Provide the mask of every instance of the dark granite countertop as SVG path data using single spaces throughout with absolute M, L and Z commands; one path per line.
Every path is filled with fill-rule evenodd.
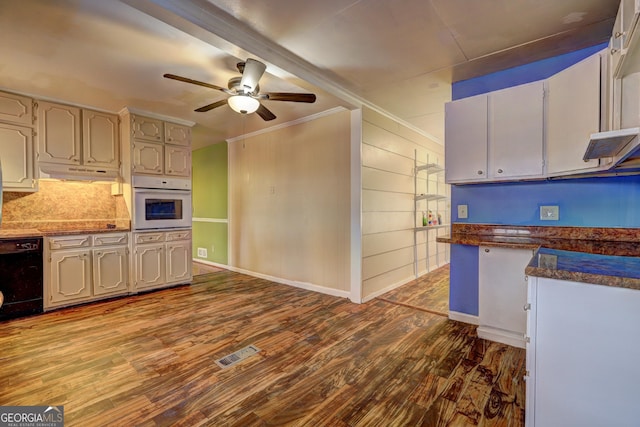
M 536 253 L 525 270 L 526 275 L 532 276 L 587 283 L 640 290 L 640 257 L 607 255 L 552 249 L 543 247 L 538 249 Z
M 473 224 L 453 224 L 451 236 L 439 236 L 437 242 L 467 245 L 503 247 L 517 249 L 537 249 L 536 254 L 524 272 L 530 276 L 551 278 L 635 289 L 640 290 L 640 229 L 616 228 L 513 226 Z
M 57 236 L 71 235 L 90 234 L 121 232 L 129 232 L 131 228 L 117 227 L 115 228 L 92 228 L 70 229 L 66 228 L 56 229 L 45 229 L 43 230 L 30 228 L 22 229 L 0 229 L 0 238 L 23 238 L 34 237 Z

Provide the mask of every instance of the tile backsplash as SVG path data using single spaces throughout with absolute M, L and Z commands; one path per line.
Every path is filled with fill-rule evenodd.
M 2 229 L 18 228 L 59 229 L 80 228 L 105 228 L 107 224 L 114 224 L 118 227 L 129 227 L 129 214 L 122 196 L 111 194 L 111 184 L 98 182 L 66 181 L 43 180 L 39 181 L 39 190 L 33 193 L 11 192 L 3 192 Z

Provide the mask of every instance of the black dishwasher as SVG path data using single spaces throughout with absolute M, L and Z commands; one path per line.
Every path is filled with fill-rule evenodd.
M 43 312 L 43 269 L 42 238 L 0 238 L 0 320 L 4 320 Z

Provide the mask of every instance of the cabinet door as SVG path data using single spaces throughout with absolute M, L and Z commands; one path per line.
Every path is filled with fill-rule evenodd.
M 160 244 L 153 244 L 136 246 L 135 251 L 135 288 L 140 289 L 151 288 L 165 284 L 165 256 L 164 243 Z
M 192 273 L 191 269 L 192 265 L 192 253 L 191 241 L 176 241 L 178 242 L 166 243 L 166 254 L 167 264 L 166 277 L 167 283 L 171 283 L 183 281 L 184 282 L 190 281 L 192 277 Z
M 589 143 L 590 134 L 600 131 L 600 56 L 596 54 L 548 78 L 547 114 L 546 118 L 547 144 L 547 174 L 554 174 L 596 167 L 599 165 L 597 160 L 583 161 L 582 158 Z
M 640 343 L 635 339 L 640 321 L 640 290 L 540 278 L 537 287 L 537 304 L 535 393 L 533 407 L 527 407 L 526 411 L 535 411 L 536 426 L 638 426 L 638 382 L 640 378 Z
M 74 250 L 51 252 L 49 265 L 50 271 L 50 304 L 70 302 L 85 299 L 91 297 L 91 272 L 90 251 L 86 249 Z
M 165 137 L 165 143 L 174 145 L 189 146 L 191 145 L 191 127 L 175 124 L 166 122 L 164 123 Z
M 79 108 L 40 101 L 38 104 L 38 159 L 42 162 L 69 164 L 79 164 L 81 160 L 81 154 L 80 129 L 81 125 Z
M 445 107 L 445 179 L 447 183 L 482 181 L 487 178 L 487 95 L 480 95 L 447 103 Z
M 10 122 L 10 123 L 27 126 L 33 126 L 33 101 L 31 98 L 4 92 L 0 92 L 0 121 Z
M 140 141 L 134 141 L 132 149 L 133 165 L 133 172 L 137 173 L 154 174 L 162 175 L 164 162 L 163 145 L 159 144 L 151 143 Z
M 161 120 L 148 118 L 135 115 L 132 118 L 132 136 L 134 139 L 138 139 L 146 141 L 159 142 L 163 142 L 163 123 Z
M 493 92 L 489 95 L 489 143 L 490 147 L 489 176 L 496 178 L 529 177 L 543 176 L 543 129 L 544 83 L 540 81 Z
M 128 292 L 128 254 L 127 247 L 114 247 L 112 248 L 106 248 L 94 249 L 92 253 L 93 265 L 93 295 L 121 294 Z
M 165 164 L 165 175 L 182 176 L 187 177 L 191 175 L 191 149 L 177 146 L 166 145 L 164 148 Z
M 25 127 L 5 124 L 0 123 L 0 159 L 2 170 L 2 175 L 3 191 L 34 191 L 36 187 L 36 182 L 34 174 L 33 143 L 33 129 Z
M 527 284 L 524 271 L 532 257 L 532 250 L 522 249 L 513 249 L 494 247 L 479 247 L 479 319 L 480 325 L 478 329 L 479 336 L 517 346 L 524 347 L 524 341 L 523 337 L 526 331 L 526 314 L 524 307 L 527 301 Z
M 638 19 L 638 15 L 640 12 L 639 0 L 622 0 L 621 4 L 622 14 L 622 27 L 623 47 L 628 48 L 633 35 L 633 32 L 637 30 L 636 26 Z
M 82 110 L 83 124 L 83 159 L 85 164 L 95 166 L 114 169 L 119 168 L 119 135 L 118 116 L 111 114 L 87 110 Z

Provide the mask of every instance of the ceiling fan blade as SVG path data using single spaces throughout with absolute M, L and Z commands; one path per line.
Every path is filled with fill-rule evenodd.
M 228 104 L 226 99 L 222 100 L 206 105 L 195 110 L 193 111 L 200 112 L 206 112 L 218 107 Z
M 272 112 L 261 104 L 260 105 L 256 112 L 263 120 L 267 121 L 274 120 L 276 117 Z
M 266 65 L 259 61 L 249 58 L 245 63 L 241 81 L 241 88 L 247 93 L 252 93 L 255 91 L 259 81 L 266 69 Z
M 292 93 L 274 92 L 261 94 L 264 98 L 264 99 L 272 101 L 286 101 L 295 102 L 314 103 L 316 100 L 316 95 L 311 93 Z
M 230 93 L 228 89 L 215 85 L 207 83 L 176 75 L 172 74 L 164 74 L 163 77 L 184 82 L 201 86 L 221 91 L 226 93 Z

